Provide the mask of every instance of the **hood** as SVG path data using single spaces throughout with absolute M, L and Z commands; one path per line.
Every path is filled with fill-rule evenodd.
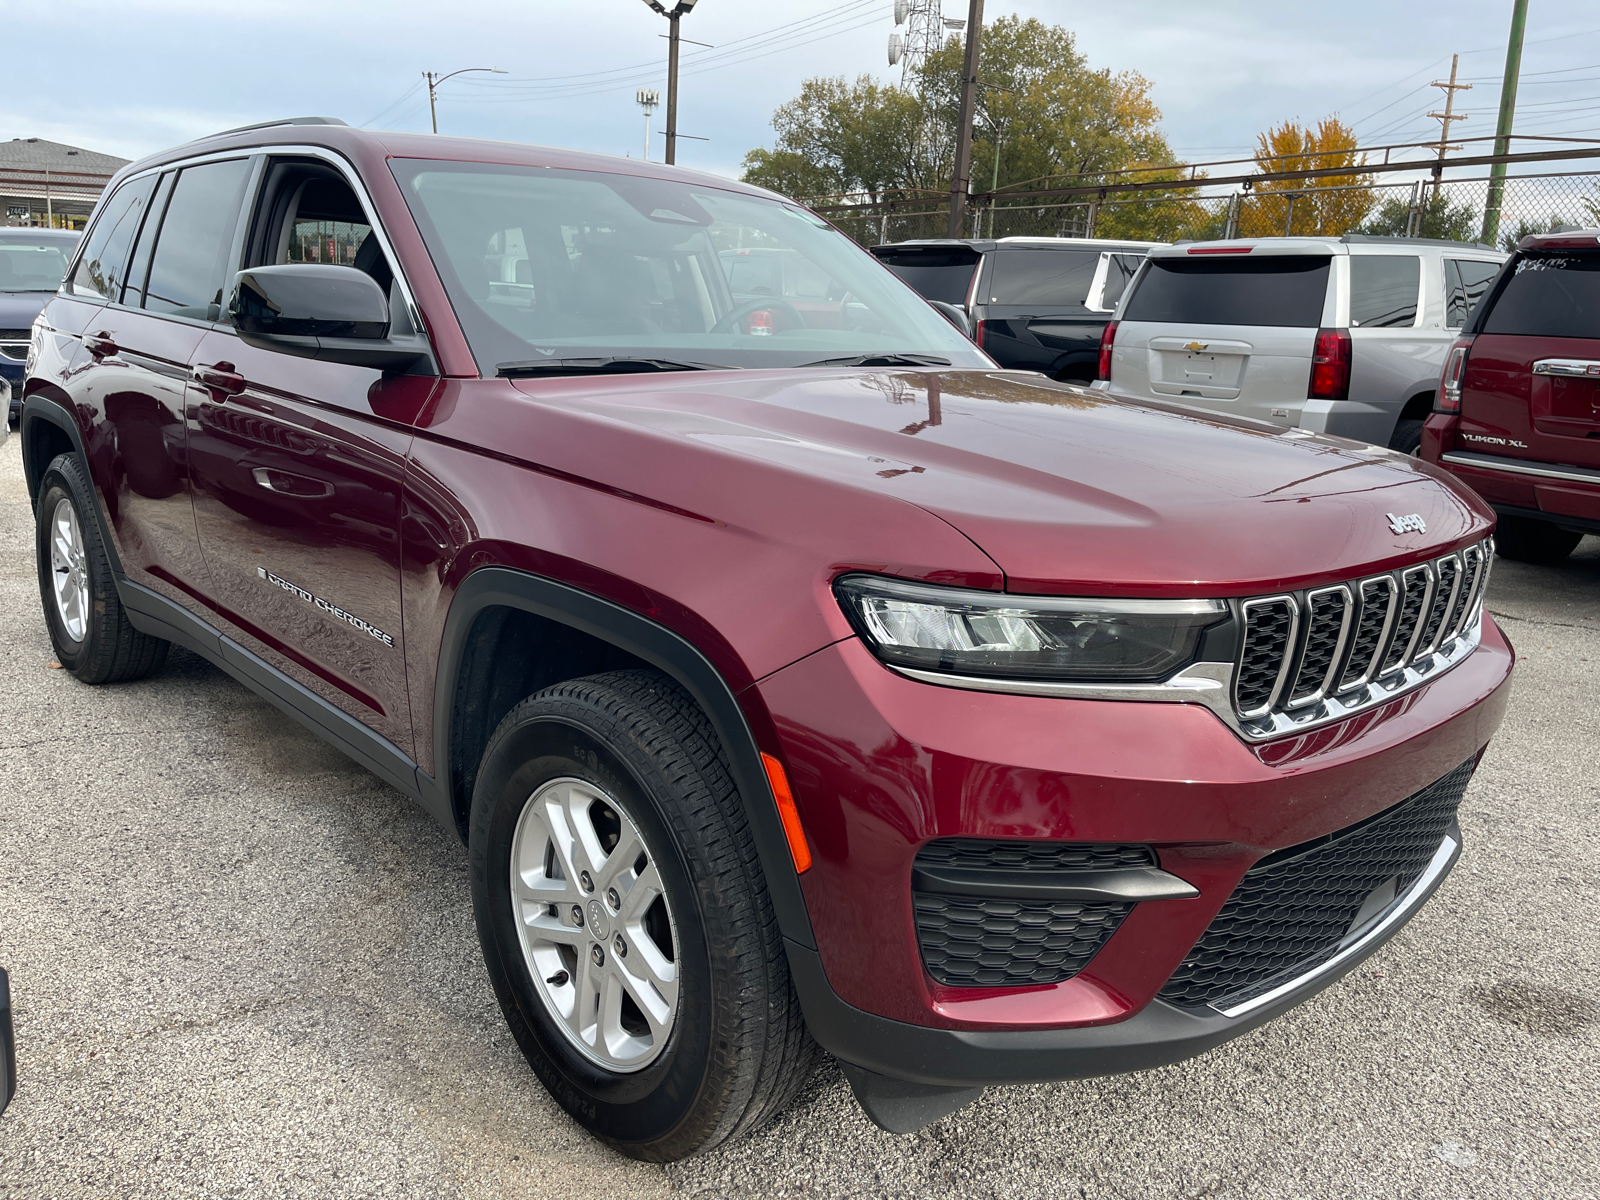
M 55 296 L 56 292 L 22 292 L 0 291 L 0 329 L 7 330 L 28 329 L 45 305 Z
M 988 554 L 1005 574 L 1008 591 L 1111 595 L 1248 595 L 1341 580 L 1397 566 L 1482 538 L 1493 525 L 1492 511 L 1476 496 L 1435 468 L 1379 447 L 1146 401 L 1121 400 L 1021 371 L 830 371 L 812 370 L 701 373 L 620 380 L 518 381 L 519 389 L 553 401 L 552 383 L 565 384 L 560 402 L 667 435 L 917 505 L 952 525 Z M 739 498 L 718 492 L 714 479 L 684 478 L 661 500 L 737 523 Z M 1395 533 L 1388 514 L 1411 519 Z

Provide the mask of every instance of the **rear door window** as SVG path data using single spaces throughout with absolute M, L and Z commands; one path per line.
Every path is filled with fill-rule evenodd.
M 880 261 L 912 288 L 927 299 L 964 306 L 980 259 L 977 252 L 963 248 L 958 250 L 912 251 L 884 251 L 876 254 Z
M 156 176 L 151 175 L 125 183 L 106 202 L 105 208 L 96 222 L 71 281 L 71 290 L 74 295 L 118 302 L 125 278 L 128 256 L 156 184 Z
M 1446 327 L 1461 329 L 1501 268 L 1501 264 L 1477 260 L 1445 259 L 1446 288 Z
M 1350 321 L 1351 327 L 1412 327 L 1416 322 L 1421 274 L 1420 258 L 1413 255 L 1350 255 L 1351 290 Z
M 1259 258 L 1155 258 L 1128 300 L 1122 319 L 1143 322 L 1313 328 L 1321 324 L 1330 265 L 1329 256 L 1276 255 Z
M 986 299 L 989 304 L 1064 307 L 1084 307 L 1099 264 L 1099 252 L 1042 250 L 1004 250 L 993 253 Z
M 1518 261 L 1483 322 L 1483 333 L 1592 339 L 1600 338 L 1600 255 L 1569 253 L 1527 255 Z
M 235 229 L 249 164 L 247 159 L 235 159 L 189 167 L 181 171 L 164 215 L 152 259 L 143 307 L 150 311 L 208 321 L 219 319 L 225 257 Z

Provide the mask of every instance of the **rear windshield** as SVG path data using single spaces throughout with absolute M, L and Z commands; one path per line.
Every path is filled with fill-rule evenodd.
M 963 249 L 930 251 L 876 251 L 875 256 L 896 275 L 926 299 L 964 306 L 979 257 L 977 252 Z
M 985 302 L 990 304 L 1015 305 L 1084 306 L 1100 260 L 1098 252 L 1046 250 L 1005 250 L 994 253 Z
M 1318 327 L 1321 322 L 1330 264 L 1329 256 L 1275 256 L 1259 258 L 1155 258 L 1129 298 L 1122 316 L 1126 321 L 1284 327 Z
M 1540 255 L 1521 258 L 1484 319 L 1482 333 L 1594 339 L 1600 338 L 1600 255 L 1588 254 Z

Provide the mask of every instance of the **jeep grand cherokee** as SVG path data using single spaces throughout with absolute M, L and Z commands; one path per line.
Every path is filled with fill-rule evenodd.
M 1396 931 L 1436 888 L 1460 852 L 1455 808 L 1505 708 L 1512 653 L 1483 606 L 1492 512 L 1442 472 L 1381 449 L 1110 397 L 996 366 L 871 256 L 803 208 L 762 190 L 683 170 L 546 148 L 362 131 L 307 118 L 210 137 L 130 165 L 113 181 L 64 283 L 34 328 L 21 431 L 45 614 L 60 663 L 87 684 L 153 672 L 173 642 L 203 655 L 407 794 L 463 840 L 488 979 L 534 1073 L 576 1120 L 628 1155 L 670 1160 L 756 1128 L 796 1095 L 820 1047 L 837 1056 L 867 1114 L 889 1130 L 918 1129 L 994 1084 L 1111 1074 L 1180 1060 L 1240 1034 L 1326 987 Z M 726 273 L 750 247 L 791 252 L 820 283 L 804 310 L 773 290 L 739 296 Z

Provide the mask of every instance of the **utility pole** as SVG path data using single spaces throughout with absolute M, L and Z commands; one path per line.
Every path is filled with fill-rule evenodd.
M 983 0 L 969 0 L 969 11 L 966 27 L 966 37 L 955 160 L 952 181 L 947 236 L 957 238 L 961 237 L 967 196 L 970 186 L 971 153 L 984 4 Z
M 1448 145 L 1451 122 L 1466 119 L 1467 113 L 1457 114 L 1453 112 L 1454 93 L 1458 90 L 1470 90 L 1473 85 L 1456 83 L 1459 55 L 1455 53 L 1452 57 L 1452 66 L 1448 83 L 1434 81 L 1429 85 L 1444 90 L 1446 97 L 1444 111 L 1428 113 L 1429 118 L 1441 120 L 1441 134 L 1437 163 L 1433 170 L 1433 190 L 1436 201 L 1439 195 L 1442 182 L 1442 172 L 1447 151 L 1461 147 Z
M 678 0 L 670 10 L 659 0 L 645 0 L 649 7 L 669 19 L 669 48 L 665 162 L 670 165 L 675 163 L 677 131 L 680 19 L 694 8 L 698 0 Z
M 1503 156 L 1509 153 L 1527 10 L 1527 0 L 1514 0 L 1494 147 L 1495 156 Z M 1506 169 L 1504 162 L 1492 164 L 1481 240 L 1491 246 L 1497 245 Z
M 439 74 L 429 71 L 423 71 L 428 89 L 431 125 L 433 134 L 438 134 L 436 110 L 436 95 L 438 86 L 447 79 L 463 73 L 479 72 L 507 74 L 502 68 L 465 68 L 446 74 Z

